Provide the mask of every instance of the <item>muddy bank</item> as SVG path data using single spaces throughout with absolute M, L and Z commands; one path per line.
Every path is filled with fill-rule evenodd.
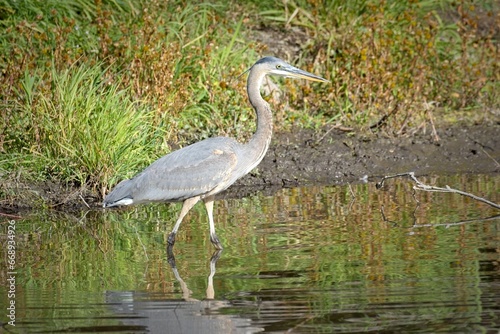
M 221 196 L 226 197 L 241 197 L 260 191 L 271 193 L 283 187 L 291 187 L 312 184 L 327 184 L 331 185 L 358 182 L 367 177 L 372 180 L 384 175 L 413 171 L 418 175 L 436 174 L 479 173 L 500 173 L 500 122 L 491 122 L 486 124 L 470 125 L 458 125 L 437 129 L 440 140 L 436 141 L 430 133 L 420 133 L 410 137 L 394 138 L 378 134 L 361 135 L 328 128 L 318 131 L 304 130 L 294 133 L 276 134 L 267 155 L 258 167 L 248 175 L 241 179 Z M 3 183 L 3 194 L 9 193 L 15 197 L 3 199 L 0 209 L 4 213 L 12 213 L 28 210 L 36 203 L 42 203 L 59 210 L 75 210 L 86 209 L 86 203 L 91 207 L 100 207 L 102 198 L 88 189 L 73 189 L 50 183 L 31 185 L 22 185 L 8 181 Z
M 470 173 L 500 173 L 500 122 L 486 124 L 472 125 L 459 125 L 437 129 L 438 141 L 429 133 L 425 134 L 421 133 L 408 137 L 393 138 L 380 134 L 362 135 L 326 128 L 319 132 L 304 130 L 297 133 L 276 134 L 268 153 L 257 169 L 237 182 L 233 188 L 228 190 L 229 194 L 236 196 L 246 188 L 259 187 L 290 187 L 307 184 L 343 184 L 351 182 L 359 182 L 367 177 L 371 179 L 390 174 L 414 171 L 416 175 Z

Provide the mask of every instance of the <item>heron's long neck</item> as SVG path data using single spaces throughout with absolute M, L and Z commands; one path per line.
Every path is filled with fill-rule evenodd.
M 247 88 L 249 100 L 256 112 L 257 116 L 257 128 L 255 133 L 247 144 L 248 149 L 254 154 L 250 155 L 255 158 L 256 163 L 260 162 L 267 151 L 271 140 L 273 127 L 273 119 L 269 104 L 263 99 L 260 93 L 260 87 L 265 75 L 261 73 L 254 73 L 250 72 L 247 84 Z

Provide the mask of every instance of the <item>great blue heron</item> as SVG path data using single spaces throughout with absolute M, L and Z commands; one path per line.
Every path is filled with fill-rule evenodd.
M 167 240 L 172 247 L 175 242 L 175 236 L 184 217 L 188 212 L 200 199 L 204 201 L 209 219 L 210 239 L 217 250 L 223 248 L 216 234 L 213 218 L 213 205 L 215 195 L 226 189 L 238 179 L 245 175 L 258 165 L 263 158 L 271 141 L 273 124 L 272 113 L 269 104 L 261 97 L 260 88 L 265 76 L 270 75 L 307 79 L 314 81 L 327 82 L 328 80 L 292 66 L 280 59 L 273 57 L 266 57 L 259 60 L 250 68 L 247 83 L 247 91 L 250 102 L 257 114 L 257 128 L 255 133 L 247 143 L 242 144 L 231 138 L 225 137 L 210 138 L 185 147 L 164 156 L 154 162 L 140 173 L 131 179 L 120 182 L 104 199 L 103 206 L 108 207 L 153 202 L 168 202 L 183 201 L 183 205 L 177 221 Z

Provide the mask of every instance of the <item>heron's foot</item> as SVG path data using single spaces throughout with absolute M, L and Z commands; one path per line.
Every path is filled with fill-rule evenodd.
M 211 235 L 210 234 L 210 239 L 212 243 L 217 250 L 222 250 L 223 248 L 223 247 L 217 235 L 215 234 Z
M 168 237 L 167 240 L 167 241 L 169 245 L 169 247 L 174 246 L 175 242 L 176 233 L 175 232 L 171 232 Z

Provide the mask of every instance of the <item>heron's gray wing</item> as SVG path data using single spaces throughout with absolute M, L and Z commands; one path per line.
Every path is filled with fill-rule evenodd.
M 130 181 L 131 195 L 134 203 L 154 201 L 176 201 L 225 189 L 228 180 L 237 163 L 237 143 L 232 139 L 221 137 L 204 140 L 171 153 L 159 159 Z

